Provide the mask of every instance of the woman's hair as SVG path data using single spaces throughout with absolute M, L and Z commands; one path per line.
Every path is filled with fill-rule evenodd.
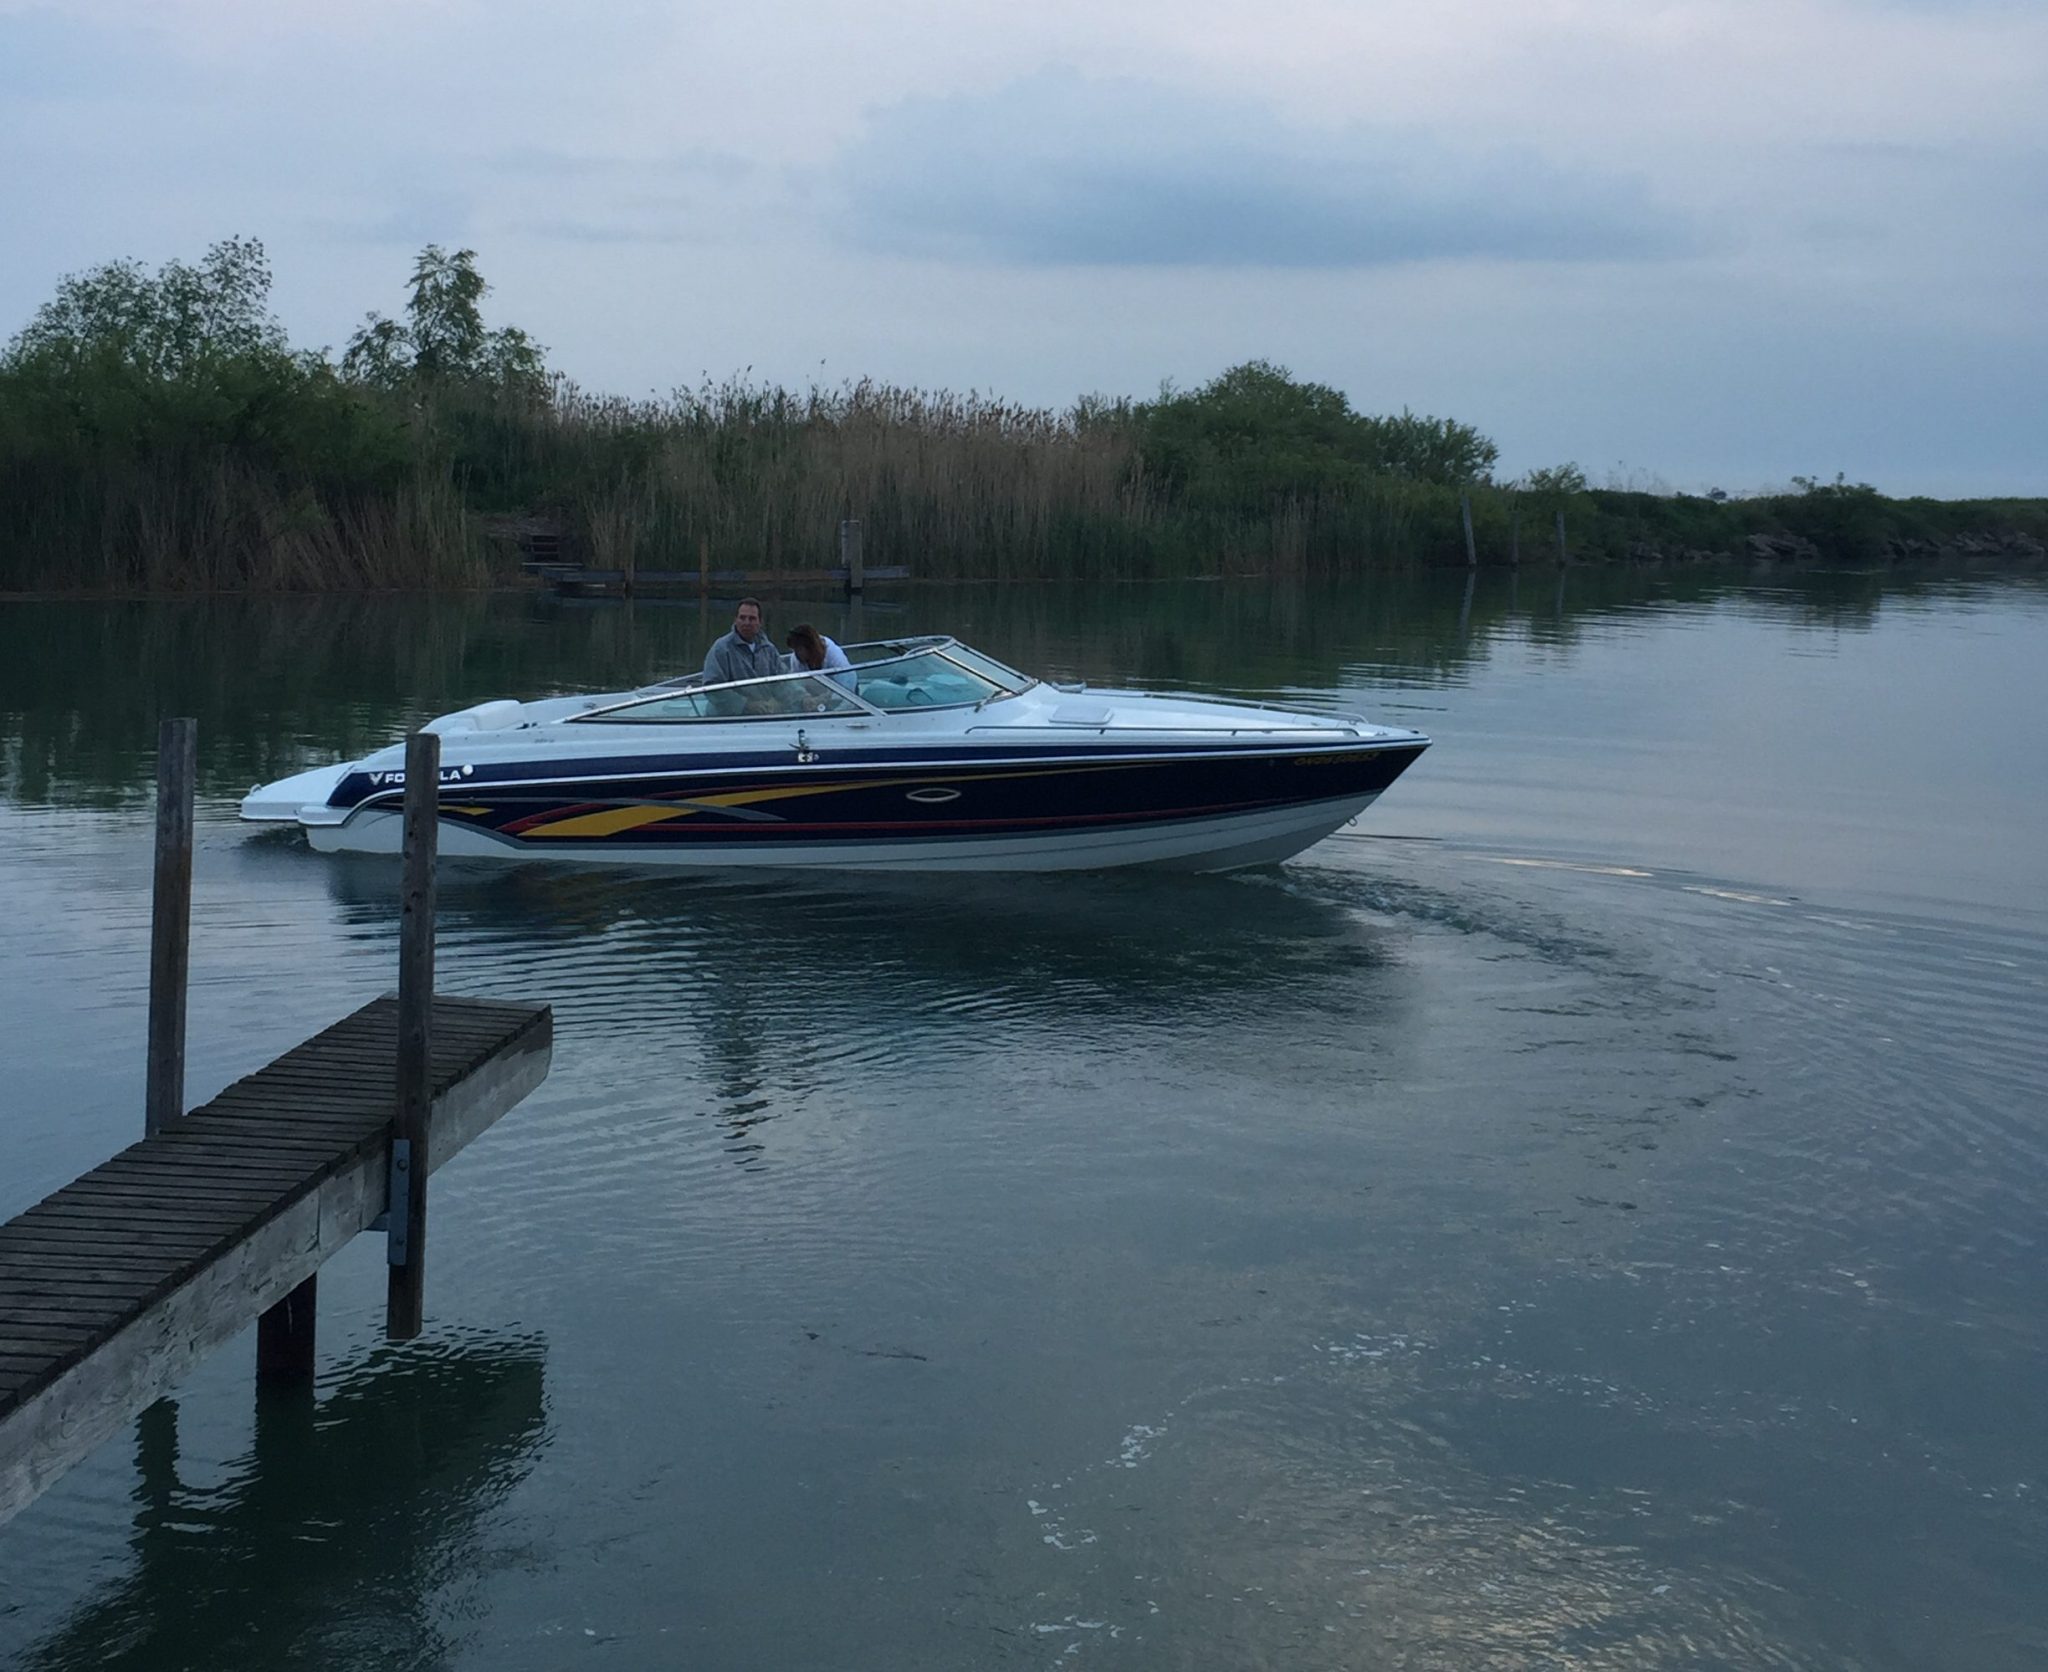
M 796 626 L 787 633 L 785 643 L 789 648 L 802 651 L 806 657 L 814 655 L 822 659 L 824 653 L 822 641 L 814 626 L 804 623 Z

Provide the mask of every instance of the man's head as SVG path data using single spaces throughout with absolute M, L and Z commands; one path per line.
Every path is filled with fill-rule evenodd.
M 759 599 L 748 597 L 739 601 L 734 621 L 734 630 L 743 641 L 752 643 L 761 632 L 763 623 L 762 611 Z

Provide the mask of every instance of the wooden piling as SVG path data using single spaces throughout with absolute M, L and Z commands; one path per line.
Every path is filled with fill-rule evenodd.
M 1469 566 L 1476 566 L 1477 560 L 1469 492 L 1461 491 L 1459 498 L 1465 547 Z
M 428 1123 L 431 1109 L 430 1026 L 434 977 L 435 865 L 437 851 L 440 739 L 435 733 L 419 732 L 409 737 L 406 751 L 395 1104 L 392 1147 L 386 1335 L 391 1340 L 416 1338 L 423 1324 Z
M 708 598 L 710 579 L 710 558 L 708 536 L 700 534 L 697 547 L 698 565 L 698 584 L 700 608 Z
M 849 518 L 842 521 L 839 531 L 840 560 L 846 574 L 846 590 L 849 597 L 857 598 L 863 596 L 865 576 L 862 529 L 861 520 Z
M 138 1525 L 146 1530 L 161 1526 L 172 1514 L 177 1487 L 178 1429 L 176 1400 L 161 1397 L 141 1410 L 137 1418 L 135 1468 L 137 1477 Z
M 316 1364 L 317 1278 L 315 1272 L 259 1317 L 257 1335 L 257 1377 L 259 1386 L 277 1388 L 310 1386 L 314 1379 Z
M 1518 493 L 1514 499 L 1511 520 L 1510 565 L 1519 568 L 1519 552 L 1521 513 Z
M 1555 533 L 1558 563 L 1561 567 L 1567 564 L 1568 560 L 1564 513 L 1560 507 L 1555 514 Z
M 196 760 L 196 719 L 187 717 L 162 720 L 159 739 L 144 1134 L 152 1136 L 183 1115 L 183 1101 Z

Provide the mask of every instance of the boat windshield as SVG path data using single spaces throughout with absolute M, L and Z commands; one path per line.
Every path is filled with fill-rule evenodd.
M 857 715 L 866 712 L 843 688 L 846 673 L 833 676 L 807 672 L 694 688 L 666 688 L 659 694 L 576 717 L 608 723 L 631 723 L 795 717 L 838 714 Z
M 845 645 L 841 648 L 855 667 L 862 667 L 908 655 L 918 651 L 935 648 L 951 642 L 942 635 L 894 640 L 869 641 Z
M 933 636 L 848 645 L 844 649 L 858 673 L 857 693 L 866 702 L 886 711 L 918 707 L 965 706 L 1021 692 L 1037 681 L 948 637 Z
M 586 721 L 639 723 L 824 715 L 847 715 L 918 708 L 970 706 L 1023 691 L 1037 681 L 947 637 L 924 637 L 844 646 L 852 666 L 829 673 L 796 672 L 706 686 L 696 674 L 667 681 L 632 698 L 574 717 Z
M 1017 671 L 974 649 L 955 641 L 945 646 L 943 654 L 999 686 L 1006 695 L 1020 692 L 1037 682 L 1035 678 Z
M 977 704 L 1022 688 L 1027 682 L 1003 669 L 1003 677 L 990 677 L 955 654 L 958 647 L 949 645 L 945 651 L 928 651 L 860 668 L 858 692 L 863 701 L 885 711 L 919 707 L 941 707 Z

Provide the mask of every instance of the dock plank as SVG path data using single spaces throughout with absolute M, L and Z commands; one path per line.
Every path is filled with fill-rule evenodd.
M 202 1258 L 211 1244 L 171 1251 L 163 1249 L 126 1251 L 101 1245 L 79 1248 L 41 1248 L 0 1262 L 0 1282 L 22 1286 L 44 1277 L 61 1278 L 87 1271 L 124 1272 L 157 1272 L 174 1265 Z
M 201 1204 L 133 1203 L 123 1209 L 104 1199 L 94 1202 L 69 1202 L 39 1206 L 32 1224 L 39 1230 L 62 1234 L 74 1227 L 89 1225 L 107 1226 L 133 1223 L 144 1229 L 165 1230 L 182 1226 L 199 1230 L 211 1230 L 217 1235 L 226 1234 L 242 1221 L 232 1210 L 202 1211 Z
M 372 1118 L 377 1105 L 389 1099 L 348 1099 L 297 1100 L 281 1108 L 276 1100 L 222 1101 L 185 1118 L 195 1141 L 208 1134 L 229 1140 L 246 1135 L 240 1130 L 254 1123 L 274 1132 L 280 1142 L 298 1138 L 323 1140 L 339 1129 L 361 1130 L 365 1121 Z
M 210 1177 L 181 1169 L 145 1167 L 137 1170 L 117 1172 L 102 1168 L 53 1195 L 49 1200 L 69 1204 L 136 1198 L 179 1205 L 210 1200 L 264 1199 L 276 1193 L 268 1181 Z M 304 1173 L 294 1173 L 290 1178 L 303 1179 Z

